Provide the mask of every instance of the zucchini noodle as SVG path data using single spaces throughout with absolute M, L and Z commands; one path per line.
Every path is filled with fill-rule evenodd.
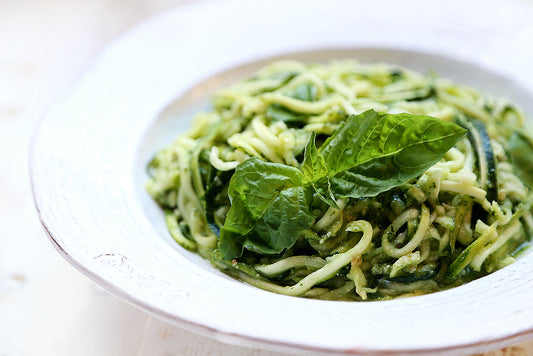
M 523 174 L 533 168 L 522 166 L 533 160 L 533 138 L 524 128 L 525 116 L 521 109 L 504 99 L 495 98 L 436 75 L 422 75 L 402 67 L 386 64 L 362 64 L 349 59 L 322 65 L 288 61 L 275 62 L 259 71 L 252 77 L 219 91 L 213 99 L 213 109 L 195 116 L 191 130 L 157 153 L 148 166 L 147 191 L 163 209 L 170 236 L 182 247 L 198 253 L 226 273 L 246 283 L 275 293 L 310 298 L 353 301 L 382 300 L 429 293 L 461 285 L 508 265 L 529 245 L 533 220 L 530 212 L 533 199 L 530 189 L 533 179 Z M 353 198 L 342 196 L 329 201 L 315 197 L 310 210 L 312 222 L 294 237 L 294 243 L 280 252 L 265 253 L 263 249 L 245 243 L 241 257 L 225 259 L 220 249 L 220 235 L 233 202 L 228 190 L 229 183 L 239 165 L 251 158 L 299 169 L 303 166 L 305 148 L 313 131 L 318 149 L 340 128 L 350 115 L 358 115 L 370 109 L 391 114 L 403 113 L 429 116 L 459 125 L 468 132 L 438 162 L 421 174 L 376 195 Z

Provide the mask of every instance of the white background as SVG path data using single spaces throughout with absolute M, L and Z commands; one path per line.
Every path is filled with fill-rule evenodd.
M 193 2 L 192 0 L 69 0 L 0 0 L 0 342 L 0 355 L 270 355 L 282 354 L 225 345 L 174 327 L 120 301 L 86 279 L 59 256 L 45 236 L 33 207 L 27 170 L 27 157 L 32 128 L 56 97 L 66 90 L 82 74 L 83 70 L 107 43 L 135 24 L 167 9 Z M 506 350 L 494 351 L 492 355 L 522 355 L 533 354 L 533 341 Z

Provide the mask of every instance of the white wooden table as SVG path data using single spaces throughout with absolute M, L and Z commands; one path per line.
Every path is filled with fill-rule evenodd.
M 283 355 L 273 352 L 226 345 L 175 327 L 122 302 L 92 283 L 75 270 L 56 253 L 41 228 L 33 206 L 27 170 L 27 160 L 31 131 L 41 115 L 59 94 L 65 91 L 104 46 L 116 36 L 146 18 L 170 8 L 193 2 L 192 0 L 49 0 L 0 0 L 0 278 L 0 356 L 23 355 L 262 355 Z M 513 347 L 488 353 L 492 355 L 533 355 L 533 341 Z

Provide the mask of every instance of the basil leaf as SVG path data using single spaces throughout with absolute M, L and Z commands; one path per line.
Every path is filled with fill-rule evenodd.
M 225 221 L 220 233 L 218 247 L 224 259 L 232 259 L 242 256 L 244 243 L 246 239 L 246 235 L 252 231 L 256 221 L 251 216 L 242 199 L 237 198 L 232 199 L 231 206 L 226 215 Z
M 524 134 L 519 132 L 514 132 L 511 137 L 508 144 L 507 149 L 515 171 L 519 178 L 529 187 L 533 187 L 533 144 L 529 138 Z
M 304 159 L 302 165 L 303 178 L 302 181 L 303 184 L 311 184 L 315 192 L 323 202 L 331 206 L 338 209 L 338 206 L 330 187 L 330 183 L 328 177 L 328 169 L 324 158 L 318 151 L 316 147 L 316 133 L 313 131 L 306 146 L 304 153 Z
M 278 253 L 294 244 L 302 231 L 310 226 L 314 219 L 305 200 L 306 195 L 302 183 L 303 175 L 299 169 L 281 164 L 265 162 L 257 158 L 250 158 L 237 166 L 229 184 L 228 193 L 231 200 L 231 205 L 220 233 L 219 248 L 224 258 L 230 259 L 240 257 L 244 247 L 266 253 Z
M 335 209 L 340 209 L 336 201 L 335 196 L 333 193 L 331 183 L 329 177 L 324 177 L 317 181 L 312 183 L 312 187 L 317 195 L 321 200 Z
M 390 177 L 390 172 L 386 172 L 386 165 L 379 167 L 374 166 L 367 169 L 363 169 L 369 167 L 358 167 L 351 170 L 344 171 L 339 173 L 330 179 L 331 190 L 336 195 L 342 197 L 351 197 L 355 198 L 364 197 L 371 197 L 391 189 L 404 183 L 407 179 L 402 175 L 396 175 L 396 177 Z
M 271 254 L 280 253 L 285 249 L 293 246 L 302 231 L 310 227 L 314 221 L 314 217 L 309 210 L 309 197 L 304 187 L 296 187 L 283 190 L 274 198 L 269 206 L 265 211 L 261 219 L 256 222 L 254 229 L 243 244 L 247 249 L 262 253 Z
M 232 178 L 229 185 L 229 196 L 235 198 L 241 199 L 245 207 L 250 213 L 253 219 L 257 219 L 261 217 L 266 208 L 271 204 L 273 197 L 280 193 L 284 189 L 300 186 L 302 181 L 302 174 L 300 170 L 296 168 L 282 164 L 267 162 L 261 160 L 255 157 L 253 157 L 238 165 Z
M 316 144 L 316 134 L 313 130 L 304 151 L 304 159 L 302 165 L 303 178 L 302 181 L 304 184 L 320 180 L 322 178 L 328 175 L 328 169 L 324 158 L 318 151 Z
M 428 116 L 407 114 L 389 114 L 369 110 L 361 114 L 350 116 L 344 124 L 326 141 L 319 151 L 325 159 L 329 173 L 332 191 L 336 196 L 351 197 L 366 197 L 373 196 L 397 186 L 422 173 L 437 162 L 466 133 L 464 129 L 455 124 Z

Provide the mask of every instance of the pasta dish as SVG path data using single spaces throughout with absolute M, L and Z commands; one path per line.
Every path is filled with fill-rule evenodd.
M 249 78 L 219 91 L 212 100 L 212 110 L 196 114 L 189 132 L 178 137 L 174 143 L 158 152 L 148 165 L 149 179 L 146 189 L 164 211 L 169 233 L 182 247 L 198 253 L 224 272 L 248 284 L 276 293 L 317 299 L 354 301 L 379 300 L 430 293 L 460 285 L 509 265 L 529 245 L 533 222 L 531 214 L 533 175 L 533 137 L 524 129 L 525 117 L 521 109 L 510 102 L 455 83 L 432 73 L 423 75 L 396 65 L 384 64 L 363 64 L 350 60 L 339 60 L 325 65 L 286 61 L 272 63 Z

